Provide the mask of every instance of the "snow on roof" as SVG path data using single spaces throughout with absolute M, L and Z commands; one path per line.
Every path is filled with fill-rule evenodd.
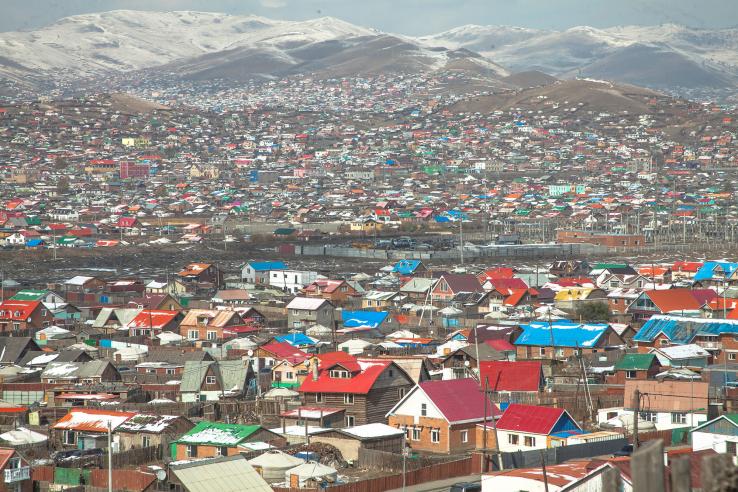
M 660 348 L 658 350 L 670 359 L 682 359 L 706 357 L 710 355 L 708 351 L 696 344 L 689 344 L 685 345 L 678 345 Z
M 398 435 L 402 435 L 403 431 L 394 427 L 381 423 L 371 423 L 342 429 L 344 432 L 361 438 L 380 437 L 388 437 Z
M 315 310 L 321 307 L 327 301 L 323 299 L 319 298 L 295 297 L 286 307 L 287 309 L 304 310 Z
M 55 429 L 68 429 L 80 431 L 102 432 L 106 432 L 109 421 L 113 430 L 117 429 L 121 424 L 137 414 L 130 412 L 117 412 L 89 409 L 75 409 L 70 410 L 68 414 L 60 419 L 53 427 Z
M 67 363 L 50 363 L 44 372 L 44 377 L 70 377 L 76 373 L 79 368 L 79 364 L 72 362 Z
M 27 366 L 40 365 L 45 365 L 50 362 L 56 359 L 60 354 L 55 352 L 51 353 L 45 353 L 35 357 L 26 363 Z
M 19 427 L 19 428 L 0 434 L 0 440 L 4 441 L 13 445 L 32 444 L 47 441 L 48 439 L 47 435 L 33 431 L 24 427 Z
M 178 418 L 178 416 L 166 415 L 138 414 L 120 425 L 117 430 L 125 432 L 132 432 L 159 433 L 163 432 L 171 424 Z
M 64 282 L 67 285 L 76 285 L 80 286 L 83 285 L 90 280 L 91 280 L 95 277 L 83 276 L 76 276 Z

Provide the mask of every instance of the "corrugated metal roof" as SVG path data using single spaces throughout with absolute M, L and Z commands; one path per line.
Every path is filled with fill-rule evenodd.
M 523 331 L 513 344 L 517 345 L 544 346 L 583 348 L 594 347 L 602 336 L 610 327 L 606 324 L 580 324 L 565 320 L 557 320 L 552 323 L 544 322 L 534 322 L 527 325 L 521 325 Z
M 188 492 L 273 492 L 269 485 L 241 455 L 178 466 L 170 468 Z
M 695 318 L 665 315 L 654 315 L 647 321 L 634 337 L 634 341 L 647 342 L 653 341 L 662 332 L 671 342 L 679 344 L 688 344 L 697 336 L 717 336 L 724 333 L 738 334 L 738 320 Z

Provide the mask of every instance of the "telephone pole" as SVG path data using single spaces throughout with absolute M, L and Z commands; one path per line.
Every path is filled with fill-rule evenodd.
M 635 451 L 638 447 L 639 443 L 638 438 L 638 424 L 640 405 L 640 392 L 637 388 L 634 392 L 634 403 L 633 440 L 633 450 Z

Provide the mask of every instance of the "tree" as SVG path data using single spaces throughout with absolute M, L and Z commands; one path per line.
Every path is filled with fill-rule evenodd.
M 593 302 L 595 303 L 586 302 L 579 305 L 576 310 L 576 318 L 586 322 L 599 321 L 609 321 L 610 315 L 608 304 L 605 302 Z

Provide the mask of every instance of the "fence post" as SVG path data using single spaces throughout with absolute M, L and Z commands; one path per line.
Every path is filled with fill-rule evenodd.
M 689 457 L 684 457 L 680 458 L 676 458 L 671 461 L 671 492 L 691 492 L 691 485 L 690 462 Z
M 664 483 L 664 471 L 663 442 L 660 438 L 659 440 L 650 441 L 633 453 L 631 459 L 631 465 L 633 473 L 633 492 L 662 492 L 665 490 Z
M 603 485 L 602 492 L 621 492 L 621 477 L 619 469 L 609 466 L 603 473 L 602 481 Z

